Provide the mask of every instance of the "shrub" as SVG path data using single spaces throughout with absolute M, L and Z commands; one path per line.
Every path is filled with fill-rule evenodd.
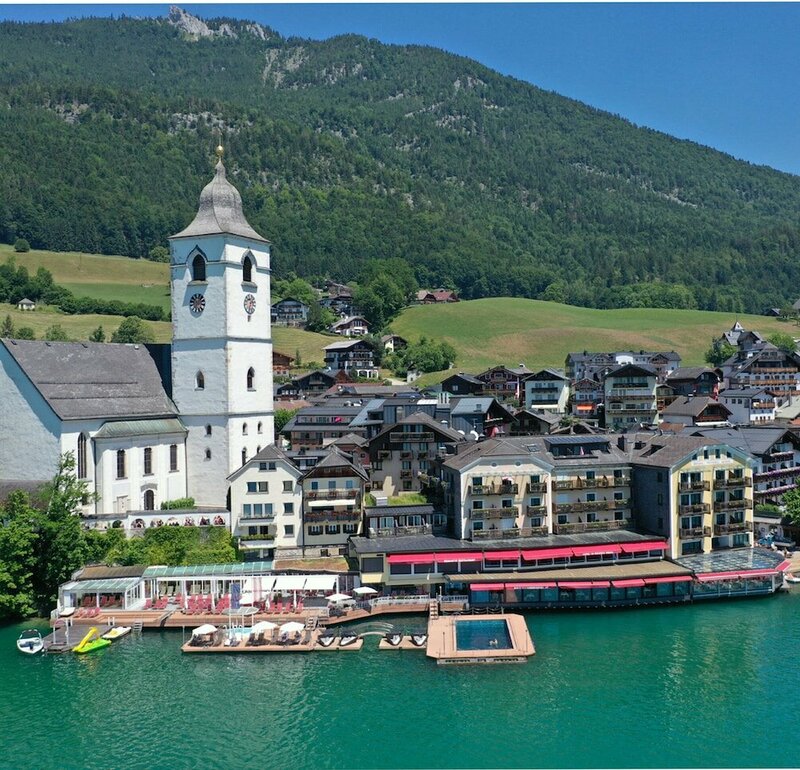
M 26 239 L 22 238 L 17 238 L 14 244 L 14 250 L 19 253 L 24 253 L 30 251 L 30 244 Z
M 195 506 L 195 499 L 191 497 L 179 498 L 174 500 L 162 502 L 161 507 L 162 510 L 189 509 L 193 509 Z

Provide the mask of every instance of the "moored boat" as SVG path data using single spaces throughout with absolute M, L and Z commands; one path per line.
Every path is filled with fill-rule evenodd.
M 131 632 L 131 627 L 123 626 L 118 626 L 112 628 L 100 637 L 110 641 L 114 641 L 121 638 Z
M 786 573 L 784 576 L 785 581 L 789 583 L 796 584 L 800 583 L 800 576 L 790 573 Z
M 35 629 L 28 629 L 22 633 L 16 642 L 17 649 L 24 654 L 37 654 L 43 649 L 44 643 L 41 635 L 39 631 Z

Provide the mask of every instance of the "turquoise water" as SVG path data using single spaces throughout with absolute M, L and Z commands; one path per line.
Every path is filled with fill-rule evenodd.
M 221 656 L 181 655 L 181 632 L 151 632 L 124 638 L 107 649 L 87 656 L 21 656 L 13 646 L 21 626 L 0 627 L 0 768 L 128 768 L 523 767 L 796 767 L 794 737 L 800 728 L 798 651 L 800 647 L 800 593 L 767 598 L 714 604 L 611 612 L 532 614 L 527 619 L 538 653 L 525 665 L 438 667 L 418 651 L 377 651 L 379 637 L 368 636 L 361 652 L 327 652 L 279 656 Z M 398 628 L 412 629 L 407 619 L 396 619 Z
M 456 650 L 478 650 L 511 649 L 511 638 L 506 620 L 470 620 L 456 623 Z

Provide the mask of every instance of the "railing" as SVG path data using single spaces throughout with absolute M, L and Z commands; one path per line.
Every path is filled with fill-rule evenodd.
M 679 538 L 682 539 L 693 538 L 705 536 L 711 536 L 711 528 L 706 526 L 707 527 L 699 526 L 701 527 L 681 528 L 679 531 Z
M 403 459 L 407 460 L 412 459 L 412 455 L 413 456 L 411 451 L 401 451 L 400 454 L 400 458 Z
M 710 491 L 710 482 L 706 480 L 682 482 L 679 485 L 679 492 L 702 491 Z
M 511 516 L 515 517 L 519 515 L 519 509 L 516 507 L 498 507 L 496 508 L 492 508 L 474 509 L 470 511 L 470 518 L 475 519 L 488 519 L 503 518 Z
M 710 505 L 706 503 L 698 503 L 700 504 L 695 504 L 679 506 L 679 514 L 704 513 L 710 513 Z
M 387 450 L 378 450 L 377 455 L 378 459 L 388 459 L 391 455 L 391 451 Z
M 630 507 L 631 502 L 630 499 L 614 499 L 616 500 L 590 501 L 560 504 L 554 505 L 554 513 L 577 513 L 597 511 L 616 510 L 616 509 Z
M 753 526 L 752 522 L 738 522 L 719 525 L 714 525 L 714 535 L 723 535 L 737 533 L 750 532 L 753 530 Z
M 255 535 L 242 535 L 238 536 L 238 541 L 248 543 L 253 543 L 261 541 L 269 543 L 273 542 L 275 538 L 275 534 L 259 534 Z
M 468 487 L 468 493 L 476 495 L 500 495 L 509 494 L 516 495 L 519 491 L 519 485 L 515 483 L 510 483 L 506 484 L 494 484 L 472 485 Z
M 724 479 L 714 479 L 714 489 L 723 489 L 731 487 L 752 487 L 752 477 L 748 476 L 749 477 L 728 477 Z
M 546 515 L 547 511 L 547 506 L 526 506 L 526 515 L 537 516 Z
M 521 538 L 546 536 L 550 534 L 547 527 L 532 527 L 522 528 L 514 527 L 516 528 L 503 529 L 473 530 L 471 538 L 473 541 L 482 540 L 491 540 Z
M 316 490 L 305 491 L 304 494 L 307 500 L 327 500 L 350 499 L 355 499 L 360 491 L 356 489 L 338 489 L 334 490 Z
M 358 511 L 306 511 L 303 518 L 305 523 L 332 521 L 357 521 L 361 519 L 361 513 Z
M 271 512 L 269 513 L 244 515 L 240 516 L 240 521 L 261 520 L 271 520 L 275 518 L 275 513 Z
M 399 526 L 392 528 L 381 527 L 379 528 L 369 528 L 369 532 L 370 536 L 377 537 L 405 536 L 410 535 L 428 535 L 433 534 L 433 529 L 431 525 L 420 525 L 418 526 Z
M 632 524 L 632 519 L 623 519 L 625 520 L 602 522 L 585 522 L 561 524 L 555 524 L 553 527 L 554 534 L 560 535 L 599 531 L 609 531 L 629 528 Z
M 526 485 L 526 493 L 546 493 L 548 490 L 548 486 L 546 482 L 540 482 L 534 483 L 528 482 Z
M 795 455 L 793 450 L 787 450 L 785 451 L 779 451 L 771 453 L 768 456 L 777 460 L 780 458 L 791 458 Z
M 655 398 L 655 391 L 651 390 L 646 387 L 642 388 L 638 387 L 633 387 L 631 388 L 612 388 L 609 393 L 609 397 L 624 398 L 632 398 L 636 399 L 647 398 L 651 399 Z
M 785 477 L 786 476 L 800 476 L 800 466 L 796 466 L 789 468 L 779 469 L 768 471 L 764 471 L 753 476 L 754 482 L 760 482 L 772 479 Z
M 429 455 L 429 451 L 421 451 L 416 453 L 417 460 L 418 459 L 428 459 Z
M 749 499 L 742 499 L 740 500 L 732 500 L 717 502 L 714 503 L 714 510 L 721 512 L 727 510 L 749 510 L 753 508 L 753 501 Z
M 405 432 L 395 431 L 389 433 L 389 441 L 393 443 L 410 442 L 430 442 L 434 441 L 434 436 L 433 432 Z
M 400 478 L 403 479 L 410 479 L 414 476 L 411 470 L 401 470 L 400 473 Z
M 373 598 L 369 603 L 373 606 L 398 605 L 420 605 L 427 607 L 431 598 L 427 595 L 421 595 L 410 597 L 398 597 L 388 596 Z
M 604 476 L 591 479 L 577 477 L 572 479 L 564 480 L 556 480 L 553 485 L 555 490 L 572 490 L 602 488 L 611 488 L 621 486 L 628 486 L 630 483 L 630 475 L 622 475 L 620 476 Z

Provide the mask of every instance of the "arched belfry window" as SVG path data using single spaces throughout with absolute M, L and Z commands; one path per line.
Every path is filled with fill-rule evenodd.
M 85 433 L 81 433 L 78 438 L 77 449 L 77 479 L 83 479 L 87 478 L 87 437 Z
M 204 258 L 199 254 L 194 257 L 192 264 L 192 281 L 206 282 L 206 263 Z
M 242 465 L 244 465 L 247 461 L 247 450 L 248 449 L 244 448 L 241 453 Z
M 247 376 L 247 390 L 255 390 L 255 372 L 252 367 L 248 369 Z
M 197 390 L 203 390 L 205 385 L 204 375 L 201 370 L 196 373 L 196 381 L 195 386 Z
M 252 270 L 253 264 L 252 260 L 250 256 L 245 256 L 243 262 L 243 276 L 242 278 L 243 282 L 252 282 Z

